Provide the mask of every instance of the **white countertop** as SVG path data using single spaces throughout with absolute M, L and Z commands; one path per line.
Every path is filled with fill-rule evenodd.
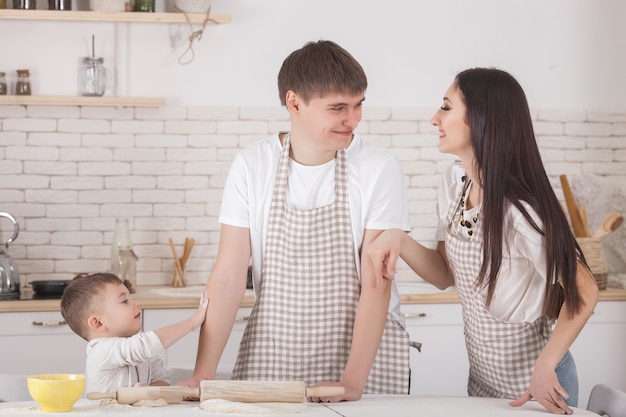
M 307 403 L 306 409 L 302 412 L 294 415 L 304 417 L 387 417 L 500 417 L 513 416 L 518 417 L 549 416 L 547 412 L 539 403 L 531 402 L 519 408 L 513 408 L 508 405 L 509 400 L 501 399 L 469 397 L 444 397 L 397 395 L 393 396 L 366 395 L 359 401 L 328 404 Z M 207 417 L 215 414 L 199 409 L 199 403 L 188 402 L 181 404 L 174 404 L 163 407 L 147 408 L 124 405 L 100 406 L 98 401 L 82 399 L 75 404 L 74 410 L 67 413 L 46 413 L 41 411 L 35 402 L 18 402 L 0 403 L 0 416 L 38 416 L 46 415 L 80 417 L 89 417 L 97 415 L 134 416 L 189 417 L 200 416 Z M 579 408 L 574 408 L 574 416 L 598 416 L 593 413 Z M 233 414 L 227 414 L 231 416 L 242 416 Z

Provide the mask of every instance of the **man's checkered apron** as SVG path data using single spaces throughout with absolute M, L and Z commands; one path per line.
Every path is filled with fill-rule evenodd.
M 446 251 L 455 279 L 455 283 L 463 309 L 465 341 L 470 364 L 468 390 L 469 396 L 509 398 L 514 399 L 523 393 L 529 386 L 535 362 L 552 331 L 549 321 L 543 316 L 532 323 L 512 323 L 504 322 L 493 316 L 488 310 L 479 289 L 475 286 L 482 260 L 482 245 L 483 239 L 481 218 L 474 227 L 474 235 L 468 238 L 462 231 L 459 223 L 460 197 L 457 203 L 452 205 L 448 217 L 448 229 L 446 237 Z
M 272 199 L 259 295 L 245 330 L 233 374 L 233 379 L 286 380 L 303 380 L 308 385 L 321 381 L 340 381 L 351 347 L 352 333 L 360 291 L 360 283 L 356 268 L 348 198 L 347 164 L 344 150 L 337 152 L 335 176 L 335 203 L 310 210 L 295 210 L 288 207 L 285 202 L 288 180 L 289 140 L 287 136 L 284 144 Z M 407 332 L 388 314 L 385 326 L 383 338 L 365 388 L 366 393 L 408 394 L 409 372 L 409 341 Z

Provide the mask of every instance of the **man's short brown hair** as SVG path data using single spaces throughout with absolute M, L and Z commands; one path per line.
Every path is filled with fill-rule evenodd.
M 282 106 L 286 105 L 286 94 L 290 90 L 298 94 L 307 104 L 310 99 L 323 97 L 329 93 L 337 93 L 355 96 L 364 93 L 367 87 L 367 78 L 362 67 L 354 57 L 344 49 L 334 42 L 325 40 L 320 40 L 315 42 L 308 42 L 301 48 L 291 53 L 284 61 L 278 75 L 278 83 L 279 95 Z

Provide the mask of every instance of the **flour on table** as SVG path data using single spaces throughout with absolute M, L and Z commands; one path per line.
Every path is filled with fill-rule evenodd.
M 211 399 L 200 402 L 200 408 L 213 413 L 230 414 L 293 414 L 302 412 L 306 407 L 306 403 L 247 403 L 235 402 L 218 399 Z

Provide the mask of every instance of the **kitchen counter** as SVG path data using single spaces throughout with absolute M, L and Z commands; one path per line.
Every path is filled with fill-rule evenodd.
M 133 296 L 143 309 L 192 308 L 198 305 L 199 298 L 204 286 L 192 286 L 179 288 L 159 286 L 140 286 Z M 458 297 L 453 288 L 441 291 L 429 284 L 420 282 L 408 282 L 400 281 L 398 285 L 400 293 L 401 304 L 426 304 L 459 303 Z M 60 311 L 60 299 L 27 299 L 21 300 L 0 301 L 0 312 L 43 311 Z M 599 301 L 626 301 L 626 289 L 608 288 L 600 291 Z M 241 307 L 251 307 L 254 303 L 254 296 L 252 290 L 246 290 L 241 302 Z
M 291 415 L 306 417 L 378 417 L 386 415 L 397 417 L 501 417 L 511 416 L 520 417 L 536 417 L 549 415 L 543 407 L 536 402 L 530 402 L 519 408 L 513 408 L 508 405 L 508 400 L 503 399 L 468 397 L 451 397 L 392 395 L 365 395 L 360 401 L 327 404 L 309 403 L 303 412 Z M 200 409 L 197 402 L 187 402 L 180 404 L 173 404 L 157 408 L 146 408 L 121 405 L 100 406 L 98 401 L 82 399 L 75 404 L 71 414 L 61 413 L 55 415 L 70 415 L 76 417 L 88 417 L 96 415 L 115 415 L 134 416 L 157 415 L 163 417 L 187 417 L 216 415 Z M 0 403 L 0 416 L 24 416 L 45 414 L 34 401 L 16 402 Z M 596 416 L 598 415 L 580 408 L 574 408 L 574 416 Z

